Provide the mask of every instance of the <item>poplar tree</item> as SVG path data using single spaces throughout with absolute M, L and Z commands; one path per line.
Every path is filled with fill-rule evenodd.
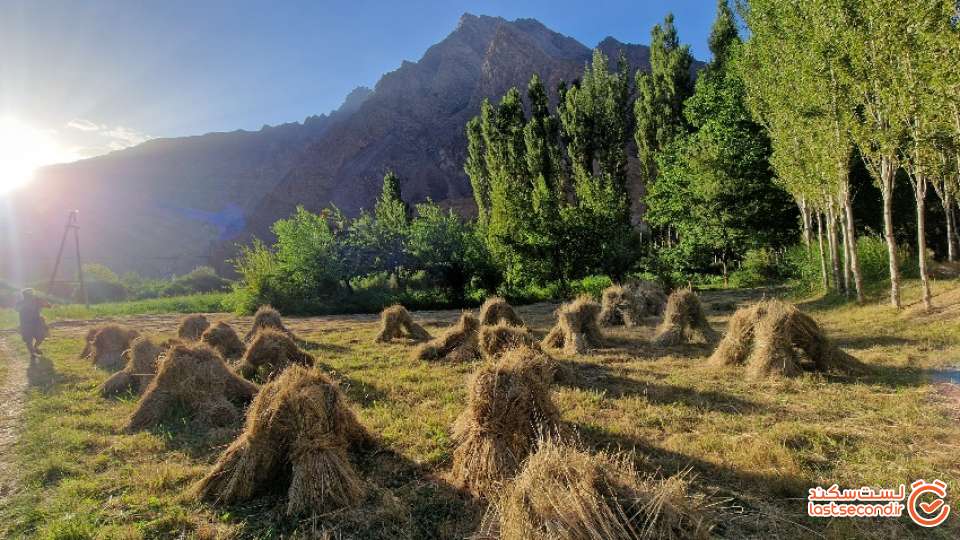
M 688 125 L 683 115 L 683 102 L 692 95 L 693 88 L 691 74 L 692 57 L 688 45 L 680 45 L 672 14 L 667 14 L 662 25 L 655 25 L 651 32 L 650 57 L 651 72 L 638 71 L 636 78 L 637 96 L 634 107 L 636 121 L 635 138 L 645 180 L 649 183 L 655 180 L 656 173 L 656 153 L 664 149 L 674 140 L 688 130 Z

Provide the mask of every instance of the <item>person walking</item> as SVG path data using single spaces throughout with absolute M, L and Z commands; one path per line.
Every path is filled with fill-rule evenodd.
M 19 315 L 20 329 L 21 336 L 29 352 L 32 360 L 43 353 L 39 350 L 40 345 L 48 335 L 48 328 L 44 319 L 41 314 L 42 308 L 49 307 L 49 303 L 36 296 L 33 289 L 27 288 L 21 292 L 22 299 L 17 302 L 16 309 Z

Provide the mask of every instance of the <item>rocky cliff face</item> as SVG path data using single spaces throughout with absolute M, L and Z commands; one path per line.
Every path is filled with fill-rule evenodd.
M 149 275 L 188 271 L 198 264 L 220 263 L 232 254 L 235 244 L 255 236 L 269 239 L 269 225 L 290 213 L 299 203 L 314 211 L 332 203 L 351 214 L 372 206 L 388 167 L 401 176 L 405 198 L 414 202 L 430 198 L 464 208 L 472 194 L 462 166 L 465 154 L 464 124 L 478 112 L 483 98 L 497 99 L 512 86 L 525 87 L 533 73 L 539 73 L 549 89 L 578 77 L 591 56 L 591 49 L 530 19 L 510 21 L 494 17 L 463 15 L 457 28 L 444 40 L 428 49 L 418 62 L 404 62 L 398 69 L 383 76 L 374 89 L 356 89 L 336 113 L 252 132 L 215 133 L 204 136 L 150 141 L 137 147 L 77 163 L 49 168 L 34 185 L 11 201 L 16 211 L 0 218 L 16 224 L 17 236 L 0 237 L 0 275 L 15 276 L 14 265 L 34 273 L 52 265 L 67 209 L 80 208 L 85 257 L 120 271 L 134 270 Z M 633 69 L 649 69 L 649 52 L 646 46 L 623 44 L 609 37 L 597 46 L 613 59 L 623 50 Z M 26 256 L 13 260 L 5 254 L 15 253 L 14 241 Z

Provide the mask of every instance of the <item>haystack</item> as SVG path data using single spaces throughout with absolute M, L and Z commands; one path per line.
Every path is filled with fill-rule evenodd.
M 255 380 L 259 382 L 265 382 L 273 378 L 291 364 L 297 364 L 308 367 L 314 365 L 314 358 L 309 354 L 301 350 L 289 335 L 270 328 L 265 328 L 259 332 L 244 354 L 240 364 L 237 368 L 237 372 L 249 380 Z
M 634 298 L 641 311 L 642 316 L 658 316 L 663 314 L 668 298 L 662 286 L 655 282 L 642 280 L 627 284 L 625 287 Z
M 554 349 L 561 350 L 567 354 L 578 354 L 586 352 L 590 349 L 602 347 L 604 341 L 598 322 L 601 306 L 588 296 L 582 296 L 574 301 L 562 305 L 557 311 L 557 322 L 544 339 L 543 343 L 547 347 Z
M 755 379 L 770 376 L 795 376 L 806 370 L 823 372 L 836 371 L 848 373 L 864 373 L 868 368 L 855 358 L 838 348 L 827 338 L 814 320 L 791 304 L 776 300 L 766 300 L 737 311 L 731 320 L 728 332 L 711 358 L 711 362 L 716 365 L 746 365 L 748 374 Z
M 480 326 L 480 349 L 486 358 L 497 358 L 507 351 L 521 347 L 528 347 L 540 350 L 540 345 L 532 333 L 522 326 L 511 326 L 505 323 L 501 323 L 494 326 Z
M 220 320 L 219 322 L 204 331 L 200 339 L 204 343 L 215 349 L 226 359 L 233 359 L 240 358 L 245 353 L 245 346 L 234 329 L 228 324 Z
M 498 519 L 499 538 L 506 540 L 560 540 L 705 539 L 710 537 L 712 526 L 709 514 L 702 499 L 689 496 L 687 482 L 683 474 L 660 480 L 650 477 L 641 477 L 632 466 L 628 455 L 594 454 L 552 441 L 546 441 L 525 462 L 521 471 L 496 500 L 494 506 Z
M 430 334 L 420 325 L 414 322 L 409 312 L 402 305 L 393 305 L 383 310 L 381 314 L 381 329 L 375 340 L 378 342 L 388 342 L 396 338 L 407 338 L 416 341 L 427 341 L 431 339 Z
M 436 338 L 419 346 L 413 353 L 414 358 L 420 360 L 446 360 L 454 362 L 466 362 L 474 360 L 482 356 L 479 344 L 479 338 L 480 320 L 468 313 L 463 313 L 458 323 Z
M 97 333 L 100 329 L 99 327 L 89 328 L 86 333 L 84 339 L 84 347 L 79 356 L 82 360 L 83 359 L 89 358 L 93 351 L 93 341 Z
M 654 345 L 662 347 L 671 346 L 690 341 L 698 340 L 713 344 L 717 339 L 717 334 L 709 325 L 698 297 L 690 288 L 675 290 L 668 299 L 664 318 L 657 330 L 656 334 L 652 341 Z
M 129 348 L 131 343 L 139 334 L 136 330 L 116 325 L 108 325 L 98 329 L 92 338 L 92 359 L 95 366 L 106 370 L 117 370 L 123 367 L 122 353 Z
M 293 365 L 273 381 L 263 387 L 248 411 L 244 431 L 224 452 L 208 473 L 194 488 L 198 498 L 218 504 L 228 504 L 248 500 L 261 494 L 281 489 L 286 491 L 287 498 L 286 511 L 290 516 L 310 511 L 320 514 L 361 503 L 364 495 L 364 486 L 350 462 L 348 452 L 350 446 L 367 441 L 369 437 L 350 409 L 345 397 L 334 382 L 318 371 Z
M 156 373 L 158 359 L 165 349 L 148 338 L 142 336 L 134 339 L 129 349 L 123 353 L 126 363 L 124 369 L 115 373 L 105 381 L 100 390 L 102 397 L 112 397 L 132 390 L 138 394 L 142 394 L 146 389 Z
M 159 363 L 156 376 L 145 391 L 127 424 L 128 432 L 157 426 L 176 413 L 187 414 L 190 422 L 202 428 L 230 426 L 240 419 L 243 405 L 251 400 L 257 391 L 257 386 L 233 373 L 216 351 L 204 344 L 178 344 L 171 348 Z
M 602 307 L 598 319 L 599 323 L 604 326 L 621 326 L 634 327 L 642 322 L 642 318 L 646 313 L 646 304 L 641 302 L 640 297 L 632 290 L 619 285 L 614 285 L 605 289 L 602 294 Z
M 516 313 L 510 304 L 503 297 L 490 297 L 482 304 L 480 312 L 480 321 L 482 326 L 490 326 L 499 324 L 501 322 L 511 326 L 525 326 L 522 320 Z
M 529 354 L 520 349 L 510 352 L 500 363 L 483 365 L 472 377 L 469 386 L 467 407 L 456 420 L 453 427 L 453 436 L 457 446 L 453 453 L 451 479 L 457 485 L 478 496 L 489 496 L 497 486 L 514 475 L 525 456 L 533 450 L 542 436 L 554 436 L 560 428 L 560 415 L 550 396 L 549 387 L 539 368 L 521 360 L 510 358 L 515 355 Z
M 181 320 L 178 327 L 177 334 L 180 339 L 186 341 L 198 341 L 204 332 L 210 327 L 210 323 L 204 315 L 200 314 L 191 314 Z
M 264 328 L 271 328 L 289 335 L 293 339 L 297 339 L 293 332 L 286 328 L 278 311 L 271 306 L 264 305 L 259 307 L 254 316 L 253 324 L 251 328 L 245 336 L 243 341 L 248 344 L 256 335 L 258 331 Z

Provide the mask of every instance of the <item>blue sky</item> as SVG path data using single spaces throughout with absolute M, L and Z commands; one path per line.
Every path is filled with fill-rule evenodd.
M 398 68 L 402 60 L 417 61 L 428 47 L 453 31 L 462 12 L 502 16 L 506 18 L 533 17 L 591 47 L 609 34 L 623 41 L 648 43 L 650 28 L 669 11 L 674 12 L 682 41 L 690 43 L 697 58 L 708 59 L 707 36 L 715 12 L 716 0 L 683 1 L 595 0 L 588 2 L 538 1 L 368 1 L 332 2 L 184 0 L 92 0 L 81 2 L 37 0 L 0 0 L 0 118 L 11 117 L 61 139 L 90 139 L 83 156 L 151 137 L 187 135 L 295 121 L 336 108 L 349 91 L 359 85 L 373 86 L 382 73 Z

